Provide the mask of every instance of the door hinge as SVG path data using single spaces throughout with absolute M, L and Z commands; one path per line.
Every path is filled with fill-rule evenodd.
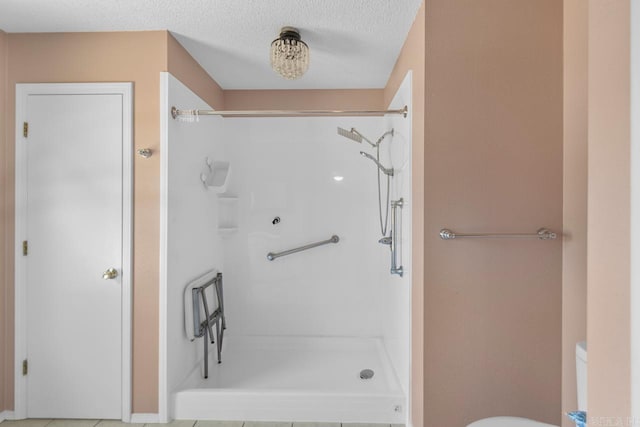
M 27 256 L 28 254 L 28 242 L 26 239 L 22 244 L 22 248 L 23 256 Z
M 27 359 L 24 359 L 22 363 L 22 375 L 25 376 L 28 374 L 28 363 Z
M 28 122 L 23 122 L 23 135 L 26 139 L 28 136 L 28 131 L 29 127 Z

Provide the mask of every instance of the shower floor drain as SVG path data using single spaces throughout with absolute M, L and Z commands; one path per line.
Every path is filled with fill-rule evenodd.
M 366 380 L 371 379 L 374 375 L 374 371 L 370 369 L 365 369 L 361 371 L 360 372 L 360 378 L 364 380 Z

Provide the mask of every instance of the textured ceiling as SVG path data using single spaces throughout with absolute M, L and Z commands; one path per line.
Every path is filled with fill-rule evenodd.
M 0 0 L 0 29 L 9 32 L 55 32 L 169 30 L 191 54 L 224 89 L 285 89 L 378 88 L 384 87 L 422 0 L 124 0 Z M 303 40 L 310 46 L 310 68 L 306 75 L 295 81 L 284 80 L 269 68 L 269 45 L 283 26 L 293 26 L 299 29 Z

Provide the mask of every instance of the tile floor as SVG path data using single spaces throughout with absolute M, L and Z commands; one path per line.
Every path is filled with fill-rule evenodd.
M 205 421 L 177 420 L 167 424 L 127 424 L 119 421 L 107 420 L 67 420 L 57 419 L 53 420 L 47 419 L 28 419 L 15 421 L 6 420 L 0 423 L 0 427 L 109 427 L 123 426 L 132 427 L 150 427 L 161 426 L 184 427 L 405 427 L 401 425 L 377 424 L 335 423 L 281 422 L 263 422 L 221 421 Z

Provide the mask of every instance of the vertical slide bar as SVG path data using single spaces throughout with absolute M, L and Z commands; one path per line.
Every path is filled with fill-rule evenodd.
M 402 209 L 404 202 L 403 198 L 391 202 L 392 211 L 391 224 L 392 241 L 391 242 L 391 274 L 396 274 L 402 277 L 403 275 L 402 259 L 398 254 L 398 250 L 401 249 L 400 244 L 400 238 L 402 234 L 402 214 L 398 215 L 398 209 Z

